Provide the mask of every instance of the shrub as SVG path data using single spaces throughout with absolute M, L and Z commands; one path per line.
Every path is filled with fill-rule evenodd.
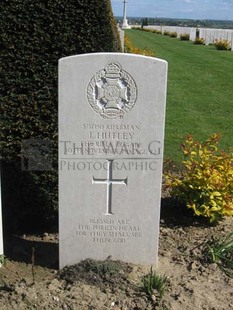
M 9 164 L 13 175 L 19 177 L 16 187 L 7 202 L 6 210 L 10 210 L 9 203 L 19 213 L 19 209 L 27 207 L 29 213 L 33 209 L 37 212 L 41 212 L 44 216 L 48 216 L 48 208 L 57 210 L 57 78 L 57 70 L 59 58 L 76 54 L 99 52 L 112 52 L 121 51 L 121 45 L 115 20 L 112 14 L 110 0 L 101 1 L 97 0 L 72 0 L 68 1 L 54 0 L 2 0 L 0 18 L 1 41 L 0 45 L 1 55 L 1 75 L 0 86 L 1 104 L 0 108 L 1 122 L 0 142 L 1 156 L 5 163 Z M 34 139 L 44 141 L 51 141 L 51 154 L 53 165 L 53 171 L 21 171 L 20 159 L 23 155 L 21 150 L 22 140 Z M 36 202 L 29 201 L 27 195 L 31 186 L 25 186 L 25 192 L 18 189 L 30 178 L 34 192 L 36 190 L 41 193 L 33 196 L 45 196 L 46 199 L 40 199 Z M 5 171 L 4 178 L 12 173 Z M 14 182 L 10 178 L 8 182 Z
M 154 29 L 146 28 L 132 27 L 132 29 L 137 30 L 143 31 L 146 32 L 158 34 L 162 34 L 162 32 L 158 30 Z
M 163 33 L 159 30 L 153 29 L 151 29 L 151 32 L 155 34 L 161 34 Z
M 177 32 L 172 32 L 168 35 L 170 35 L 170 37 L 175 38 L 177 37 Z
M 219 50 L 230 50 L 231 48 L 230 42 L 226 40 L 215 40 L 215 43 L 214 44 L 218 51 Z
M 124 49 L 126 53 L 131 53 L 138 54 L 146 56 L 155 57 L 155 53 L 147 48 L 145 47 L 144 49 L 140 49 L 140 48 L 134 46 L 133 44 L 125 34 L 124 43 Z
M 139 30 L 146 32 L 151 32 L 151 30 L 147 28 L 139 28 L 141 29 L 137 28 Z
M 148 26 L 148 18 L 143 18 L 142 21 L 141 28 L 145 27 L 143 26 Z
M 182 146 L 183 153 L 185 157 L 184 163 L 184 171 L 179 175 L 167 174 L 166 179 L 167 179 L 166 184 L 171 187 L 171 195 L 176 197 L 180 200 L 185 203 L 187 207 L 192 209 L 197 216 L 201 216 L 209 219 L 211 223 L 216 222 L 226 216 L 233 216 L 233 153 L 231 149 L 229 153 L 218 150 L 217 144 L 218 144 L 220 137 L 216 134 L 211 136 L 208 140 L 202 143 L 194 140 L 192 136 L 188 136 L 185 142 Z
M 202 38 L 196 38 L 194 42 L 194 44 L 199 45 L 204 45 L 205 44 L 205 40 Z
M 190 35 L 188 34 L 181 34 L 180 36 L 180 40 L 187 41 L 189 41 L 190 37 Z
M 165 31 L 164 30 L 163 35 L 168 36 L 170 36 L 170 32 L 169 31 Z

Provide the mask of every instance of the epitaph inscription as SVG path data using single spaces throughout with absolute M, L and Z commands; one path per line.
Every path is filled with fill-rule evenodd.
M 81 238 L 92 243 L 129 243 L 133 239 L 142 238 L 142 233 L 140 227 L 140 223 L 139 225 L 135 225 L 133 220 L 127 219 L 115 219 L 109 218 L 95 219 L 91 218 L 87 224 L 77 224 L 75 235 L 77 238 Z

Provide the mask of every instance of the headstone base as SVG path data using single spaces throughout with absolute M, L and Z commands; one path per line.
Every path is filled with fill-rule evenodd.
M 122 25 L 122 29 L 131 29 L 131 26 L 128 25 L 128 23 L 127 19 L 124 19 Z

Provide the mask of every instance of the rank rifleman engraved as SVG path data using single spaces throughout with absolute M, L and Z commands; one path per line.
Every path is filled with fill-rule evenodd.
M 87 88 L 87 95 L 88 101 L 93 110 L 97 113 L 104 118 L 113 119 L 123 118 L 126 113 L 131 110 L 135 103 L 137 98 L 137 89 L 136 84 L 130 74 L 123 70 L 120 64 L 116 62 L 112 62 L 107 64 L 104 69 L 99 70 L 92 78 Z

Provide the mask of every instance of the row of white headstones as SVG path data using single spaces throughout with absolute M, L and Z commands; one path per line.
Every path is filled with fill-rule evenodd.
M 167 26 L 166 26 L 145 26 L 145 28 L 151 29 L 155 30 L 160 31 L 164 34 L 164 32 L 176 32 L 178 39 L 181 35 L 188 34 L 190 37 L 189 41 L 195 41 L 195 40 L 197 36 L 197 32 L 199 31 L 199 38 L 201 38 L 205 40 L 205 44 L 207 45 L 212 44 L 217 40 L 227 40 L 231 45 L 231 51 L 233 51 L 233 30 L 229 29 L 225 29 L 205 28 L 183 27 Z

